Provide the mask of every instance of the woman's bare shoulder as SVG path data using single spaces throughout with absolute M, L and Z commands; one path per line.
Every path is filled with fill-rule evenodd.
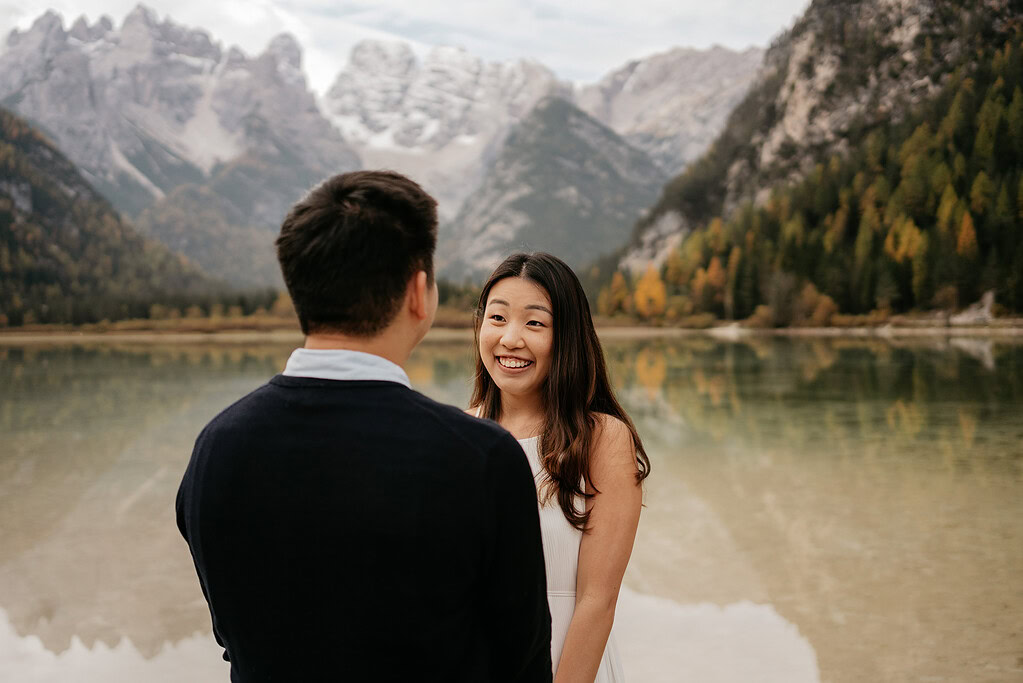
M 632 464 L 635 456 L 635 446 L 632 430 L 626 422 L 618 417 L 602 413 L 593 413 L 596 426 L 593 437 L 593 458 L 596 465 L 613 462 L 627 462 Z

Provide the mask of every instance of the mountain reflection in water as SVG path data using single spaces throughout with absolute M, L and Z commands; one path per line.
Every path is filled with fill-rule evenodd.
M 607 341 L 606 348 L 620 396 L 636 422 L 653 462 L 640 529 L 618 612 L 617 635 L 632 681 L 747 681 L 849 681 L 926 679 L 1019 681 L 1023 638 L 1023 419 L 1023 345 L 985 341 L 784 340 L 760 338 L 731 342 L 686 337 L 678 340 Z M 209 633 L 209 616 L 173 517 L 173 497 L 196 435 L 207 419 L 282 368 L 291 348 L 270 346 L 100 346 L 0 347 L 0 642 L 0 667 L 22 680 L 226 680 L 225 668 Z M 424 344 L 407 366 L 414 386 L 438 399 L 464 406 L 469 394 L 471 351 L 466 344 Z

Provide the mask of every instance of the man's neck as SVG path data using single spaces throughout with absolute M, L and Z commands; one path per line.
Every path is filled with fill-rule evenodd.
M 372 354 L 383 358 L 403 367 L 407 361 L 412 349 L 408 347 L 408 341 L 400 338 L 390 330 L 386 330 L 382 333 L 371 337 L 360 337 L 331 332 L 310 334 L 306 337 L 304 348 L 314 350 L 349 350 Z

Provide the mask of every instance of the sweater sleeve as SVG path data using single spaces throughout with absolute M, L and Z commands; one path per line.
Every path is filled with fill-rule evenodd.
M 188 545 L 203 596 L 209 606 L 209 598 L 203 568 L 197 555 L 196 540 L 190 530 L 196 526 L 197 506 L 198 502 L 195 498 L 195 477 L 198 476 L 196 470 L 208 455 L 206 448 L 206 436 L 210 428 L 206 427 L 196 440 L 191 459 L 179 487 L 175 502 L 176 523 L 179 531 Z M 216 620 L 210 606 L 212 631 L 216 641 L 224 650 L 222 655 L 224 660 L 230 662 L 230 656 L 225 643 L 217 627 Z
M 551 619 L 547 599 L 545 569 L 534 480 L 524 453 L 518 443 L 506 433 L 498 441 L 488 455 L 485 508 L 488 518 L 486 526 L 488 537 L 484 543 L 487 553 L 484 589 L 490 628 L 493 676 L 495 681 L 550 682 L 552 678 L 551 647 Z

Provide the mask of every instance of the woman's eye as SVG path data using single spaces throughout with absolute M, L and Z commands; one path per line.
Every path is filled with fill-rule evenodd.
M 499 314 L 491 314 L 490 319 L 495 321 L 498 322 L 504 322 L 504 317 Z
M 532 320 L 527 323 L 527 325 L 530 325 L 539 327 L 543 327 L 544 325 L 545 324 L 540 321 L 534 320 Z

